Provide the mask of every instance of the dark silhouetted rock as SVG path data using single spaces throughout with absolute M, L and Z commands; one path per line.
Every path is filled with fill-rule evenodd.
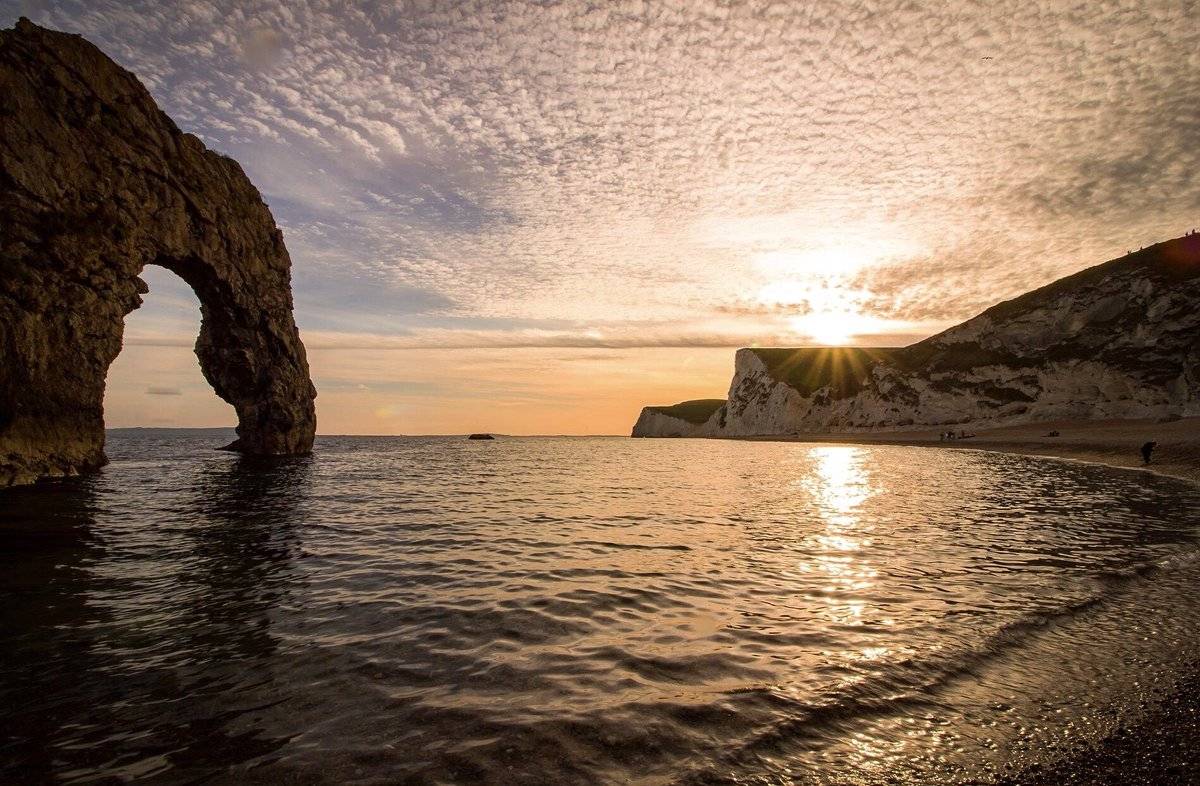
M 191 286 L 201 302 L 202 324 L 195 348 L 203 372 L 219 396 L 233 405 L 240 421 L 233 449 L 252 454 L 296 454 L 310 452 L 315 431 L 314 391 L 304 350 L 292 314 L 289 256 L 270 212 L 236 161 L 207 150 L 196 137 L 179 131 L 138 80 L 81 37 L 43 29 L 22 18 L 13 29 L 0 31 L 0 328 L 0 486 L 92 470 L 104 464 L 103 405 L 106 372 L 121 348 L 124 316 L 139 306 L 147 287 L 138 277 L 145 265 L 156 264 L 175 272 Z
M 494 438 L 491 434 L 483 433 L 475 433 L 469 435 L 468 440 L 493 440 Z

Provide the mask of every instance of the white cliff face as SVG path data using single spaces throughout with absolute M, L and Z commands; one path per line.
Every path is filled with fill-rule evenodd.
M 632 431 L 632 437 L 686 437 L 711 436 L 710 431 L 705 429 L 706 424 L 695 424 L 685 420 L 667 415 L 650 407 L 645 407 L 642 411 Z
M 634 435 L 731 437 L 812 432 L 845 432 L 952 425 L 988 426 L 1041 420 L 1179 417 L 1200 416 L 1200 235 L 1174 240 L 1091 269 L 995 307 L 939 335 L 900 350 L 738 350 L 727 403 L 700 425 L 645 410 Z M 842 373 L 824 367 L 837 352 L 843 352 Z
M 751 349 L 739 349 L 735 356 L 735 371 L 725 408 L 724 427 L 718 430 L 721 435 L 742 436 L 779 434 L 796 431 L 796 425 L 812 416 L 812 401 L 790 386 L 777 381 L 757 354 Z

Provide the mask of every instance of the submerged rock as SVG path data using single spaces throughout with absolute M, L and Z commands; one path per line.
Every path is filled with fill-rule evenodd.
M 903 348 L 783 348 L 738 350 L 727 402 L 700 420 L 683 417 L 678 407 L 646 407 L 633 428 L 633 436 L 725 436 L 781 435 L 799 432 L 849 432 L 969 424 L 989 426 L 1062 419 L 1178 418 L 1200 415 L 1200 235 L 1192 234 L 1156 245 L 1065 278 L 994 307 L 931 338 Z
M 281 234 L 260 195 L 235 161 L 208 150 L 194 135 L 182 133 L 158 107 L 141 83 L 82 37 L 47 30 L 21 18 L 14 29 L 0 31 L 0 371 L 0 486 L 89 471 L 104 464 L 103 398 L 107 369 L 121 349 L 124 317 L 139 305 L 147 287 L 138 276 L 148 263 L 165 267 L 187 281 L 201 301 L 202 325 L 195 347 L 202 371 L 219 396 L 234 406 L 239 419 L 238 438 L 230 448 L 251 454 L 297 454 L 311 451 L 315 429 L 314 388 L 292 312 L 289 257 Z

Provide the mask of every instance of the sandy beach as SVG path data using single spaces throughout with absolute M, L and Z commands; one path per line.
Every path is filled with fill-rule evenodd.
M 784 437 L 766 437 L 754 439 L 851 444 L 895 444 L 938 448 L 983 450 L 1046 456 L 1105 464 L 1116 467 L 1151 471 L 1200 483 L 1200 418 L 1186 418 L 1168 422 L 1148 420 L 1076 421 L 1054 421 L 978 430 L 967 429 L 968 438 L 948 440 L 940 438 L 939 429 L 869 433 L 837 434 L 801 433 Z M 1147 441 L 1157 441 L 1149 467 L 1143 463 L 1139 448 Z M 1058 432 L 1058 436 L 1048 436 L 1052 432 Z

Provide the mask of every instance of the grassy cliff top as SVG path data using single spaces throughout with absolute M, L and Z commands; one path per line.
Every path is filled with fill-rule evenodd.
M 752 348 L 748 350 L 757 356 L 773 379 L 787 384 L 806 396 L 828 385 L 835 397 L 850 395 L 860 389 L 871 368 L 881 363 L 894 363 L 901 348 L 822 347 L 818 348 Z
M 885 348 L 832 347 L 824 348 L 752 348 L 748 350 L 756 354 L 764 365 L 772 379 L 788 385 L 807 398 L 828 385 L 830 397 L 837 399 L 853 396 L 863 388 L 873 367 L 886 364 L 904 372 L 930 373 L 968 370 L 982 365 L 999 364 L 1017 367 L 1031 365 L 1033 361 L 995 350 L 987 350 L 973 343 L 962 343 L 944 347 L 927 340 L 907 347 Z
M 727 402 L 723 399 L 700 399 L 681 402 L 670 406 L 650 406 L 645 409 L 696 424 L 701 424 L 707 421 L 710 416 Z
M 1048 306 L 1060 298 L 1093 285 L 1112 275 L 1141 275 L 1159 281 L 1184 282 L 1200 278 L 1200 233 L 1170 239 L 1077 272 L 990 307 L 977 316 L 985 316 L 1000 325 L 1029 311 Z M 914 344 L 912 348 L 938 343 L 944 333 L 955 330 L 959 325 Z

